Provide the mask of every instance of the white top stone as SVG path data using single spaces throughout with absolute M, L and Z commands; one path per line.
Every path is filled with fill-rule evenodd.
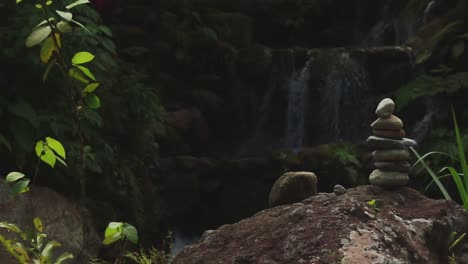
M 375 112 L 379 117 L 385 118 L 391 116 L 393 113 L 395 108 L 395 104 L 393 100 L 389 98 L 385 98 L 379 103 Z

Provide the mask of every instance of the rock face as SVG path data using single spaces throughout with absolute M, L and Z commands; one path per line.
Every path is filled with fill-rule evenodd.
M 174 264 L 199 264 L 242 263 L 249 264 L 260 263 L 281 264 L 314 263 L 336 263 L 361 264 L 400 263 L 429 264 L 448 263 L 448 249 L 450 232 L 461 234 L 468 231 L 468 213 L 452 201 L 428 199 L 413 189 L 403 187 L 396 191 L 387 191 L 377 186 L 363 186 L 351 189 L 339 196 L 332 194 L 321 194 L 307 199 L 300 203 L 271 208 L 260 212 L 252 217 L 231 225 L 225 225 L 203 236 L 198 243 L 187 247 L 176 256 Z M 462 259 L 464 255 L 455 253 L 456 259 Z M 374 206 L 367 203 L 375 199 Z
M 79 207 L 69 201 L 57 193 L 49 189 L 35 186 L 29 192 L 16 197 L 12 199 L 6 199 L 7 189 L 3 182 L 0 182 L 0 190 L 2 194 L 0 198 L 0 221 L 7 221 L 16 224 L 24 231 L 31 226 L 33 217 L 39 217 L 42 221 L 47 238 L 47 242 L 53 240 L 59 241 L 62 245 L 54 250 L 54 255 L 58 256 L 64 252 L 72 253 L 75 257 L 73 261 L 68 261 L 68 263 L 75 263 L 83 246 L 82 233 L 82 217 Z M 96 257 L 101 244 L 97 232 L 91 228 L 88 232 L 87 244 L 84 254 L 92 257 Z M 0 244 L 0 259 L 2 264 L 16 264 L 18 263 Z M 6 234 L 5 230 L 1 229 L 0 234 L 10 237 L 11 234 Z M 31 207 L 30 199 L 32 199 L 32 205 L 33 211 Z M 88 223 L 91 227 L 91 222 L 89 219 Z
M 269 204 L 271 207 L 280 205 L 293 203 L 302 201 L 307 198 L 317 194 L 317 177 L 314 173 L 310 172 L 289 172 L 284 174 L 276 181 L 271 190 L 269 197 Z

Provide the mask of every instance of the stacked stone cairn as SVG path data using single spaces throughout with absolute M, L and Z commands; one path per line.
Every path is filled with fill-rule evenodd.
M 403 129 L 403 122 L 393 114 L 395 107 L 393 100 L 386 98 L 379 103 L 375 112 L 379 117 L 371 125 L 373 136 L 370 136 L 367 141 L 374 150 L 372 154 L 375 169 L 370 175 L 369 179 L 371 184 L 388 189 L 395 188 L 406 185 L 409 179 L 408 174 L 410 170 L 410 165 L 408 161 L 410 157 L 409 146 L 415 146 L 416 142 L 411 139 L 405 138 L 405 132 Z

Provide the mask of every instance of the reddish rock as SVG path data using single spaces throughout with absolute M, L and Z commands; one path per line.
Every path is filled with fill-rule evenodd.
M 372 132 L 375 136 L 386 138 L 397 139 L 402 139 L 406 134 L 404 130 L 403 129 L 397 130 L 387 130 L 377 129 L 373 129 Z
M 448 248 L 451 232 L 463 233 L 468 231 L 468 213 L 452 201 L 429 199 L 413 189 L 403 187 L 395 191 L 386 191 L 376 186 L 363 186 L 349 190 L 339 197 L 333 194 L 320 194 L 298 203 L 276 207 L 262 211 L 251 217 L 231 225 L 225 225 L 203 236 L 198 243 L 184 248 L 175 258 L 174 264 L 224 264 L 239 263 L 254 264 L 258 263 L 285 264 L 310 263 L 351 263 L 358 264 L 397 263 L 428 264 L 448 263 Z M 367 203 L 375 199 L 374 206 Z M 460 249 L 466 242 L 461 241 Z M 460 254 L 456 258 L 464 257 Z
M 393 115 L 389 116 L 391 117 L 384 118 L 380 117 L 371 124 L 371 128 L 373 129 L 390 130 L 399 130 L 403 128 L 403 123 L 401 119 Z
M 372 157 L 374 161 L 384 161 L 391 162 L 406 161 L 409 159 L 410 155 L 409 151 L 405 149 L 389 149 L 385 150 L 376 150 L 372 153 Z

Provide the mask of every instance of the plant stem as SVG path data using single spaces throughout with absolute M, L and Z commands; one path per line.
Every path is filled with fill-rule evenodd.
M 83 99 L 76 100 L 75 91 L 71 88 L 67 90 L 68 92 L 69 98 L 71 102 L 71 112 L 74 120 L 78 127 L 79 146 L 79 170 L 78 170 L 80 182 L 80 199 L 82 222 L 82 241 L 83 245 L 80 253 L 84 259 L 87 256 L 83 256 L 88 244 L 87 237 L 87 231 L 88 227 L 86 205 L 86 178 L 84 166 L 84 150 L 85 140 L 83 134 L 81 120 L 79 112 L 79 102 Z M 56 30 L 49 19 L 49 15 L 46 6 L 46 0 L 41 0 L 43 8 L 42 9 L 46 20 L 48 25 L 52 31 L 52 39 L 53 39 L 58 60 L 58 65 L 62 73 L 67 80 L 73 85 L 73 81 L 67 73 L 66 71 L 67 65 L 60 51 L 60 46 L 57 39 L 56 34 Z

